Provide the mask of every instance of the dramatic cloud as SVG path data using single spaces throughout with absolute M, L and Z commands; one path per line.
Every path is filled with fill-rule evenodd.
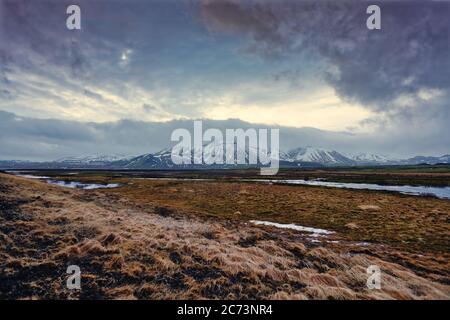
M 143 1 L 117 2 L 81 0 L 77 2 L 81 9 L 81 31 L 66 29 L 66 9 L 71 1 L 42 1 L 0 0 L 0 83 L 2 88 L 0 105 L 1 109 L 24 115 L 98 121 L 107 121 L 128 118 L 154 120 L 162 120 L 201 115 L 201 109 L 209 98 L 217 94 L 215 83 L 219 76 L 227 77 L 221 70 L 194 73 L 206 59 L 209 50 L 215 51 L 217 46 L 211 43 L 207 35 L 201 34 L 190 15 L 184 2 L 160 1 L 147 2 Z M 158 108 L 159 112 L 148 113 L 140 107 L 144 104 L 150 104 Z M 213 64 L 216 57 L 214 53 L 209 60 Z
M 450 3 L 446 1 L 375 1 L 381 7 L 382 19 L 382 29 L 373 31 L 366 28 L 368 1 L 257 1 L 210 0 L 202 2 L 202 18 L 211 29 L 236 34 L 244 34 L 251 39 L 247 49 L 268 59 L 292 59 L 292 56 L 308 53 L 326 67 L 317 69 L 325 80 L 334 88 L 339 96 L 348 101 L 358 102 L 365 107 L 380 114 L 372 121 L 380 124 L 390 122 L 398 126 L 398 121 L 403 122 L 402 128 L 412 123 L 430 122 L 429 129 L 439 124 L 442 136 L 448 143 L 450 134 L 448 111 L 450 107 Z
M 309 50 L 329 65 L 328 80 L 341 95 L 352 99 L 356 99 L 368 106 L 378 109 L 389 108 L 388 102 L 405 95 L 416 94 L 421 90 L 436 89 L 448 90 L 450 86 L 450 60 L 448 59 L 450 46 L 450 2 L 422 1 L 376 1 L 381 6 L 382 18 L 382 30 L 367 30 L 366 25 L 368 1 L 264 1 L 245 1 L 219 0 L 217 1 L 205 1 L 202 7 L 202 15 L 205 21 L 214 27 L 231 32 L 238 32 L 250 34 L 253 41 L 251 49 L 266 56 L 283 57 Z
M 0 58 L 2 62 L 1 80 L 5 91 L 1 91 L 0 109 L 22 115 L 102 122 L 123 119 L 140 119 L 156 121 L 184 118 L 209 117 L 225 119 L 232 109 L 232 115 L 253 122 L 268 121 L 276 108 L 283 107 L 283 114 L 305 110 L 305 116 L 277 117 L 272 123 L 297 126 L 307 125 L 330 129 L 342 129 L 369 116 L 358 105 L 349 106 L 335 97 L 333 102 L 336 119 L 333 123 L 321 120 L 317 113 L 309 115 L 311 96 L 322 92 L 328 97 L 330 89 L 322 82 L 314 78 L 312 66 L 306 80 L 296 84 L 283 78 L 298 65 L 306 65 L 305 61 L 291 61 L 268 63 L 240 50 L 241 39 L 208 32 L 198 15 L 200 7 L 198 2 L 178 1 L 78 1 L 81 11 L 81 31 L 66 30 L 65 23 L 67 1 L 46 1 L 0 0 L 1 19 L 0 24 Z M 267 115 L 249 120 L 249 110 L 256 110 L 253 115 Z M 353 110 L 351 118 L 344 119 L 349 107 Z M 142 105 L 150 105 L 156 108 L 152 113 Z

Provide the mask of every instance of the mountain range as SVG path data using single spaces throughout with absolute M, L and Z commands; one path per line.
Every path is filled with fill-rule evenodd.
M 248 165 L 235 164 L 216 164 L 206 166 L 202 164 L 193 164 L 175 165 L 172 161 L 170 147 L 155 153 L 150 153 L 136 156 L 114 155 L 102 155 L 62 158 L 54 161 L 42 162 L 37 162 L 13 160 L 0 160 L 0 169 L 81 169 L 85 168 L 106 169 L 176 169 L 227 168 L 248 167 Z M 441 164 L 450 164 L 450 155 L 444 155 L 439 157 L 427 156 L 417 156 L 406 159 L 401 159 L 391 158 L 385 155 L 365 153 L 346 154 L 333 150 L 308 146 L 293 149 L 286 152 L 280 152 L 280 167 L 311 167 L 356 166 L 396 165 Z M 213 147 L 205 146 L 203 157 L 205 163 L 211 157 L 215 155 L 219 147 Z M 256 157 L 259 152 L 250 148 L 245 151 L 245 162 L 248 163 L 249 158 Z M 226 154 L 225 149 L 225 144 L 222 147 L 223 154 Z M 194 148 L 191 154 L 196 154 Z M 235 156 L 236 158 L 237 149 L 235 149 Z

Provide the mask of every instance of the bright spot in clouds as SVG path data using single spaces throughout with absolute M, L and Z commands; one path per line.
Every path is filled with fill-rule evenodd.
M 133 52 L 133 50 L 129 49 L 124 49 L 126 50 L 122 51 L 120 59 L 120 66 L 122 67 L 126 67 L 130 62 L 131 55 Z

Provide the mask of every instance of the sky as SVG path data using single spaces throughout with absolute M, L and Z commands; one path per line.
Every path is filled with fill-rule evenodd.
M 203 119 L 210 125 L 220 128 L 253 127 L 272 127 L 281 129 L 281 145 L 284 149 L 309 145 L 347 152 L 375 152 L 400 157 L 450 154 L 450 1 L 368 1 L 222 0 L 130 0 L 48 1 L 0 0 L 0 159 L 52 160 L 59 157 L 103 153 L 138 154 L 157 151 L 169 145 L 171 131 L 178 126 L 192 128 L 192 119 Z M 368 30 L 366 8 L 371 3 L 381 7 L 381 30 Z M 81 30 L 68 30 L 66 8 L 75 3 L 81 8 Z

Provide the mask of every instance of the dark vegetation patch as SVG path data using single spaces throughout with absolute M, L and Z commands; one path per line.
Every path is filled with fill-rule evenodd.
M 32 221 L 33 219 L 32 215 L 28 213 L 24 213 L 16 209 L 15 210 L 11 209 L 5 209 L 7 210 L 0 211 L 0 219 L 1 219 L 5 221 Z
M 182 259 L 180 254 L 177 252 L 171 252 L 169 255 L 170 260 L 174 263 L 179 265 L 180 264 L 182 263 Z
M 0 212 L 6 211 L 9 210 L 13 210 L 19 208 L 21 205 L 26 204 L 30 202 L 29 200 L 21 199 L 14 199 L 0 195 Z
M 70 220 L 68 218 L 64 217 L 57 217 L 53 219 L 48 221 L 48 224 L 52 226 L 62 226 L 66 225 L 70 223 Z
M 89 239 L 94 238 L 100 234 L 100 232 L 96 227 L 88 226 L 80 226 L 79 228 L 75 228 L 73 231 L 74 234 L 78 241 L 80 242 L 86 239 Z
M 222 276 L 223 272 L 219 269 L 214 267 L 207 266 L 207 267 L 200 266 L 198 267 L 191 267 L 183 269 L 183 273 L 191 277 L 198 282 L 205 281 L 203 280 L 210 279 L 216 279 Z
M 155 213 L 163 217 L 167 217 L 171 216 L 175 213 L 174 210 L 171 209 L 166 207 L 156 207 L 155 209 Z
M 9 191 L 13 188 L 10 185 L 0 181 L 0 193 L 6 193 L 11 192 Z
M 205 232 L 201 234 L 203 235 L 202 236 L 209 240 L 213 240 L 217 238 L 216 237 L 214 233 L 212 232 Z
M 172 290 L 185 290 L 187 289 L 187 285 L 185 283 L 185 277 L 182 273 L 178 272 L 177 272 L 171 275 L 161 274 L 159 274 L 154 277 L 153 282 L 157 284 L 163 284 L 168 287 Z
M 257 244 L 258 238 L 256 235 L 253 235 L 246 238 L 240 239 L 237 244 L 244 248 L 253 247 Z
M 238 241 L 238 245 L 245 248 L 257 246 L 258 241 L 269 240 L 276 240 L 277 238 L 278 237 L 274 235 L 269 232 L 261 231 L 249 235 L 249 236 L 242 238 Z

